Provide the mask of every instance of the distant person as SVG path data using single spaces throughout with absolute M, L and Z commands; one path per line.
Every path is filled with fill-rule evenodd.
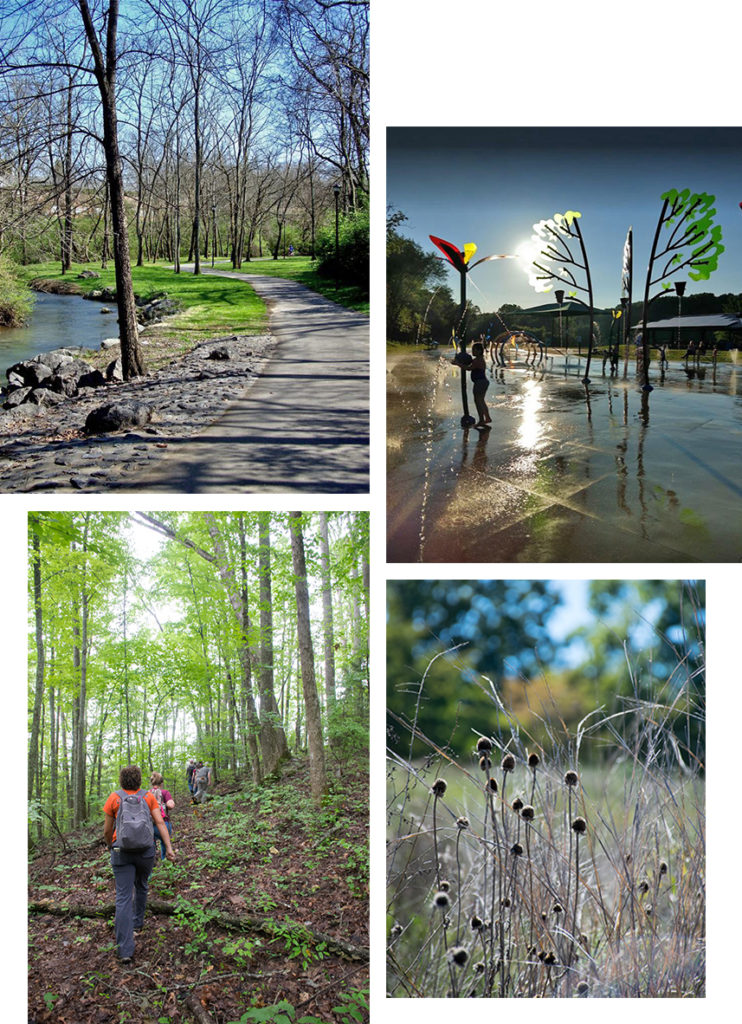
M 155 772 L 150 775 L 150 788 L 149 792 L 155 796 L 164 823 L 169 835 L 172 836 L 172 827 L 169 813 L 175 806 L 175 801 L 170 792 L 162 787 L 164 779 L 161 773 Z M 155 847 L 159 841 L 161 852 L 161 860 L 165 859 L 166 853 L 165 846 L 162 840 L 155 835 Z
M 194 800 L 197 803 L 205 803 L 208 797 L 208 791 L 213 782 L 213 776 L 212 769 L 202 762 L 198 762 L 194 778 L 196 789 Z
M 187 772 L 187 780 L 188 788 L 192 798 L 195 793 L 195 783 L 193 778 L 197 765 L 195 758 L 188 761 Z
M 293 245 L 289 244 L 288 254 L 291 258 L 294 254 L 294 249 Z
M 691 340 L 688 344 L 687 350 L 682 358 L 687 361 L 690 358 L 696 358 L 697 347 L 695 341 Z
M 110 794 L 103 808 L 105 816 L 104 839 L 109 848 L 116 889 L 115 908 L 115 939 L 120 963 L 131 964 L 135 947 L 134 937 L 142 928 L 147 899 L 149 879 L 154 865 L 155 850 L 153 834 L 153 822 L 165 847 L 167 859 L 175 863 L 176 856 L 154 795 L 141 790 L 141 769 L 134 764 L 121 769 L 119 781 L 121 789 Z

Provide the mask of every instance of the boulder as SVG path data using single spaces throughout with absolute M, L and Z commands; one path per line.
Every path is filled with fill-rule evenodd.
M 77 388 L 96 388 L 106 385 L 106 378 L 100 370 L 96 369 L 82 375 L 77 379 Z
M 119 346 L 120 342 L 119 338 L 110 338 L 106 339 L 102 339 L 100 347 L 103 350 L 107 350 Z
M 35 388 L 29 394 L 26 401 L 32 404 L 42 406 L 48 406 L 57 405 L 64 401 L 65 396 L 52 391 L 47 388 Z
M 123 378 L 122 361 L 120 357 L 108 364 L 105 373 L 106 380 L 116 382 L 123 382 Z
M 85 279 L 83 280 L 92 279 L 100 279 L 100 274 L 96 272 L 89 270 L 85 270 L 78 274 L 76 279 Z
M 6 400 L 3 404 L 3 408 L 10 409 L 21 405 L 32 391 L 32 387 L 19 387 L 6 396 Z
M 210 350 L 206 358 L 213 360 L 230 360 L 232 357 L 231 351 L 227 345 L 220 345 Z
M 85 425 L 85 431 L 90 434 L 114 432 L 144 425 L 150 421 L 152 416 L 152 411 L 150 407 L 142 403 L 132 401 L 126 402 L 111 403 L 94 410 L 88 415 Z
M 103 306 L 100 310 L 101 314 L 111 314 L 112 310 L 108 307 L 107 306 Z

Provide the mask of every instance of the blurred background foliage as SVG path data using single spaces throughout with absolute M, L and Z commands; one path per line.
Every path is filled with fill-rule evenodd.
M 452 581 L 412 580 L 387 583 L 387 689 L 389 746 L 401 755 L 410 756 L 410 732 L 402 723 L 414 722 L 428 740 L 457 756 L 470 754 L 478 736 L 509 732 L 508 714 L 514 715 L 527 743 L 549 745 L 555 728 L 566 742 L 586 715 L 601 708 L 601 718 L 638 706 L 656 704 L 678 740 L 678 760 L 703 759 L 703 710 L 705 703 L 705 586 L 703 581 L 589 581 L 580 588 L 581 599 L 575 604 L 575 584 L 556 581 L 496 580 Z M 582 753 L 588 757 L 611 756 L 612 736 L 606 729 Z M 428 743 L 414 742 L 412 757 L 431 753 Z

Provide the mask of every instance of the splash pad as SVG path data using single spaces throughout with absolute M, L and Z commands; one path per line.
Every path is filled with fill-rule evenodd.
M 433 352 L 393 353 L 388 367 L 388 557 L 390 561 L 545 562 L 739 561 L 742 557 L 742 489 L 738 471 L 742 424 L 742 374 L 735 364 L 688 366 L 673 363 L 648 394 L 634 375 L 594 376 L 590 389 L 583 386 L 585 359 L 550 349 L 539 364 L 490 365 L 487 399 L 493 419 L 491 432 L 460 428 L 457 371 Z

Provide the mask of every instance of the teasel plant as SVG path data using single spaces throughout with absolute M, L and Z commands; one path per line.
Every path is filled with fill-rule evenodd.
M 652 696 L 627 700 L 618 712 L 595 711 L 568 731 L 557 707 L 539 709 L 544 728 L 532 735 L 510 708 L 495 707 L 492 723 L 483 721 L 466 757 L 423 738 L 413 721 L 407 724 L 430 751 L 425 761 L 413 762 L 390 751 L 389 940 L 388 987 L 390 996 L 532 998 L 689 997 L 705 995 L 705 854 L 703 701 L 693 697 L 692 687 L 664 685 Z M 684 716 L 695 719 L 697 746 L 683 740 L 678 722 Z M 445 770 L 445 798 L 438 785 Z

